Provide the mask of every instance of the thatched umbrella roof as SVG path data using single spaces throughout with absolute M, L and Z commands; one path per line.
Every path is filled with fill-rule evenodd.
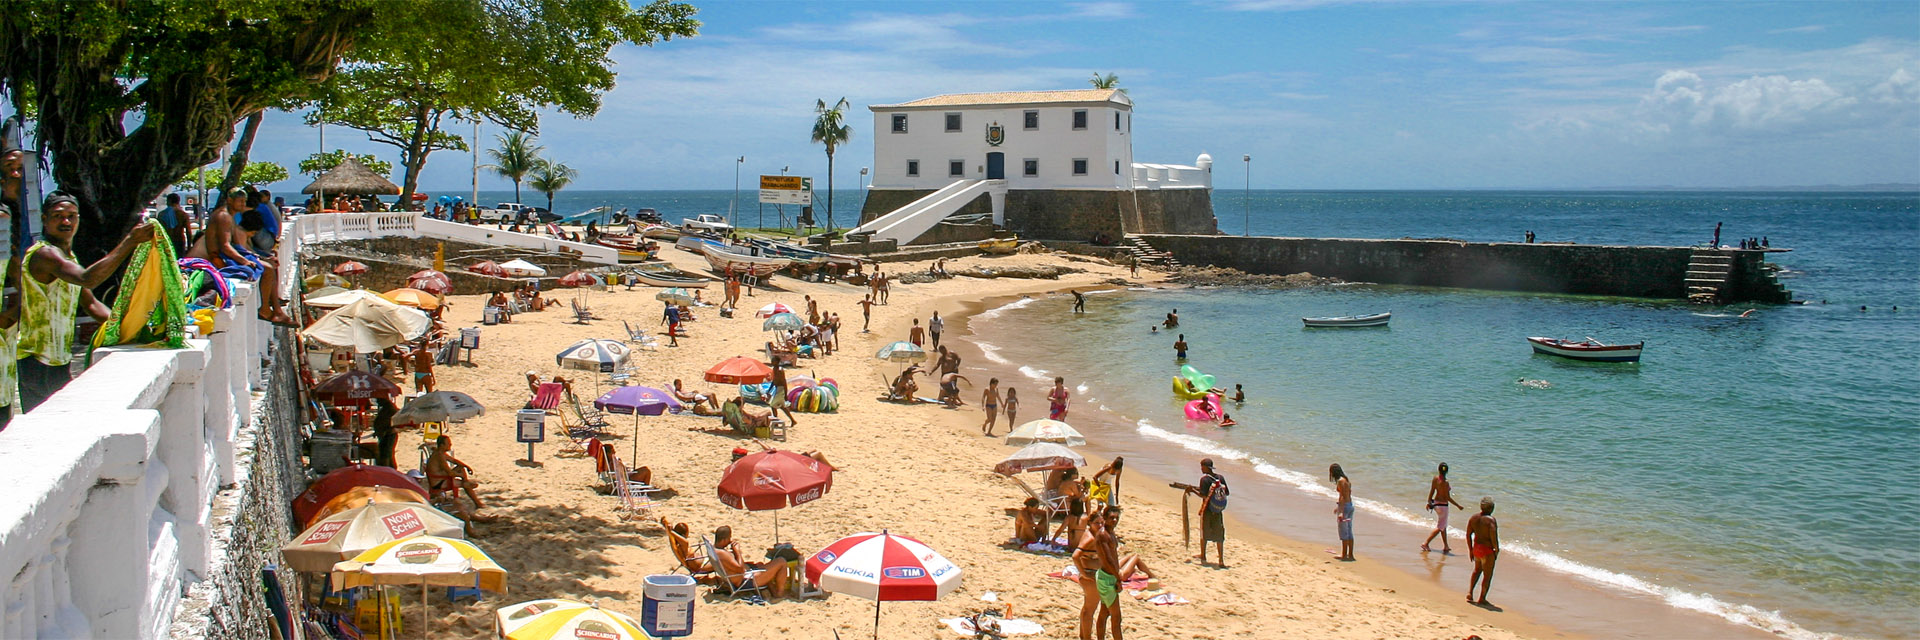
M 401 191 L 400 187 L 368 168 L 354 157 L 348 156 L 338 165 L 320 176 L 312 183 L 302 189 L 302 193 L 313 194 L 323 191 L 329 194 L 368 195 L 398 195 Z

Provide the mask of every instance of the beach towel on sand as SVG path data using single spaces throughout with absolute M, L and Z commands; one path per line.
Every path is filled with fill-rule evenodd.
M 1046 574 L 1050 577 L 1058 578 L 1078 582 L 1079 578 L 1078 568 L 1071 565 L 1061 570 Z M 1137 590 L 1146 588 L 1150 580 L 1144 577 L 1137 576 L 1122 583 L 1121 588 L 1128 590 Z

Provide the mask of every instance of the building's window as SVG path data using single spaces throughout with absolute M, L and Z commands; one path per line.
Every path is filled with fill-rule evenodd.
M 1126 129 L 1129 133 L 1131 129 L 1131 118 L 1129 113 L 1126 119 Z
M 1082 176 L 1087 175 L 1088 165 L 1088 160 L 1084 158 L 1077 158 L 1072 161 L 1073 171 L 1073 175 L 1078 176 Z
M 949 165 L 949 177 L 964 177 L 964 160 L 950 160 Z
M 1120 175 L 1120 163 L 1117 159 L 1114 163 L 1114 171 L 1115 175 Z
M 891 119 L 891 131 L 894 133 L 908 133 L 908 118 L 907 114 L 892 114 Z
M 1037 177 L 1039 163 L 1038 159 L 1029 158 L 1023 161 L 1024 168 L 1023 175 L 1027 177 Z
M 1122 115 L 1116 111 L 1114 115 L 1114 121 L 1115 119 L 1114 127 L 1116 131 L 1120 131 L 1122 128 Z
M 909 177 L 918 177 L 920 174 L 920 162 L 916 159 L 914 160 L 908 160 L 906 166 L 906 175 Z
M 962 123 L 961 114 L 957 113 L 947 113 L 945 116 L 945 132 L 958 132 L 962 130 Z
M 1037 130 L 1039 127 L 1039 112 L 1035 110 L 1029 110 L 1024 112 L 1024 130 Z
M 1088 112 L 1083 109 L 1073 111 L 1073 130 L 1083 130 L 1087 128 L 1088 118 Z

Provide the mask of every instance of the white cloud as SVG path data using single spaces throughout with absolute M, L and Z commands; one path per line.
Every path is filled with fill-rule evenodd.
M 1120 2 L 1085 2 L 1083 3 L 1070 3 L 1069 7 L 1073 9 L 1071 17 L 1082 19 L 1120 19 L 1131 18 L 1137 15 L 1132 4 Z
M 1782 75 L 1755 76 L 1719 86 L 1711 86 L 1696 74 L 1682 69 L 1665 72 L 1655 81 L 1653 90 L 1642 98 L 1639 109 L 1642 124 L 1650 130 L 1662 132 L 1690 131 L 1708 133 L 1781 133 L 1834 128 L 1853 124 L 1856 114 L 1852 109 L 1860 100 L 1843 94 L 1819 78 L 1794 80 Z
M 1776 29 L 1767 31 L 1768 34 L 1787 34 L 1816 33 L 1826 31 L 1827 25 L 1806 25 L 1788 28 Z

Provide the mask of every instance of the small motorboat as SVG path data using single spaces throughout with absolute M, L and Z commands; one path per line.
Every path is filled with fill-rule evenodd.
M 675 246 L 684 251 L 700 254 L 704 247 L 711 246 L 726 247 L 726 242 L 720 237 L 701 234 L 689 233 L 680 236 L 675 242 Z
M 758 277 L 765 277 L 793 264 L 793 260 L 782 257 L 757 256 L 739 252 L 735 248 L 716 243 L 699 246 L 699 252 L 704 256 L 715 273 L 750 275 Z
M 1535 353 L 1551 355 L 1576 360 L 1599 362 L 1626 362 L 1637 363 L 1640 359 L 1644 342 L 1616 345 L 1609 345 L 1590 338 L 1580 341 L 1541 337 L 1527 337 Z
M 797 262 L 831 265 L 846 269 L 858 268 L 862 263 L 862 258 L 830 253 L 781 242 L 755 237 L 748 237 L 748 245 L 758 250 L 759 255 L 791 258 Z
M 704 288 L 708 286 L 712 280 L 684 272 L 664 263 L 638 266 L 633 273 L 639 282 L 649 286 L 659 287 Z
M 640 234 L 644 237 L 651 239 L 672 241 L 677 240 L 682 236 L 682 232 L 678 228 L 660 224 L 656 224 L 642 228 Z
M 607 247 L 616 249 L 618 253 L 618 260 L 623 263 L 647 261 L 653 257 L 652 252 L 644 248 L 645 242 L 642 238 L 623 234 L 601 233 L 595 239 L 595 243 Z
M 1388 325 L 1391 316 L 1390 312 L 1366 315 L 1331 317 L 1306 317 L 1302 318 L 1305 327 L 1312 328 L 1337 328 L 1376 327 Z
M 978 244 L 979 249 L 985 253 L 1002 255 L 1014 253 L 1017 249 L 1019 241 L 1018 238 L 993 238 L 980 241 Z

